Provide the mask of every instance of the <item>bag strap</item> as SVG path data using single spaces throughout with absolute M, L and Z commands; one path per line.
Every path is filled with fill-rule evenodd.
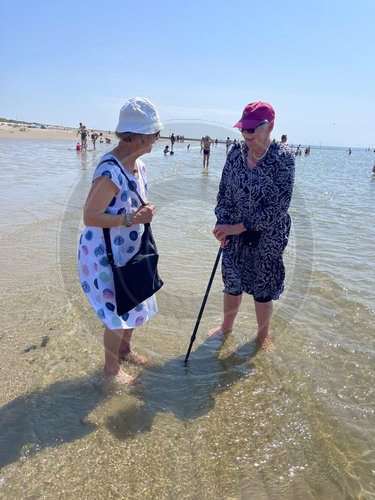
M 141 197 L 136 189 L 134 181 L 130 181 L 130 180 L 119 163 L 115 157 L 112 157 L 100 162 L 98 167 L 107 162 L 111 162 L 116 164 L 120 169 L 123 174 L 127 180 L 128 184 L 130 190 L 136 193 L 142 205 L 145 206 L 146 204 Z M 110 232 L 109 228 L 103 228 L 103 233 L 105 241 L 108 261 L 111 267 L 112 268 L 116 267 L 114 261 L 111 242 L 110 236 Z M 145 229 L 147 226 L 145 223 Z
M 110 233 L 109 228 L 103 228 L 103 232 L 106 246 L 106 249 L 108 261 L 111 267 L 112 268 L 116 267 L 115 266 L 112 249 L 110 237 Z

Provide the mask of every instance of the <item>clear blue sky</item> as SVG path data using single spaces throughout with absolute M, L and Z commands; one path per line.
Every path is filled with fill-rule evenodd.
M 292 1 L 183 2 L 173 1 L 84 1 L 0 0 L 0 33 L 1 41 L 0 116 L 75 127 L 81 120 L 90 128 L 115 129 L 120 106 L 130 96 L 146 96 L 158 107 L 162 120 L 181 119 L 200 119 L 232 125 L 238 120 L 245 105 L 249 102 L 262 100 L 272 103 L 276 111 L 275 138 L 286 132 L 290 143 L 375 147 L 375 26 L 375 0 L 318 0 L 314 2 Z

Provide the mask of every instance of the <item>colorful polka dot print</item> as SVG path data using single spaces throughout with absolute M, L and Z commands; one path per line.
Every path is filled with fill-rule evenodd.
M 80 238 L 78 252 L 78 269 L 82 290 L 98 317 L 107 328 L 112 329 L 134 328 L 142 325 L 146 322 L 157 312 L 157 308 L 155 296 L 151 297 L 120 317 L 117 313 L 112 270 L 108 260 L 102 228 L 94 227 L 86 227 Z M 93 181 L 102 176 L 109 178 L 119 190 L 118 194 L 111 200 L 105 212 L 118 215 L 128 213 L 133 213 L 139 208 L 140 204 L 133 191 L 137 190 L 143 199 L 147 200 L 146 181 L 146 169 L 142 161 L 138 159 L 137 164 L 140 177 L 136 178 L 130 174 L 131 183 L 130 187 L 118 166 L 113 162 L 100 163 L 94 173 Z M 143 231 L 143 225 L 129 227 L 119 226 L 110 229 L 112 249 L 116 265 L 123 265 L 136 254 L 139 248 Z M 110 159 L 112 155 L 105 155 L 101 160 Z

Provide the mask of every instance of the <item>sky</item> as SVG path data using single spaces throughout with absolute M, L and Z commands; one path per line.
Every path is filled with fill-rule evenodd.
M 136 96 L 148 97 L 157 107 L 162 121 L 195 120 L 219 123 L 230 128 L 239 119 L 246 104 L 256 101 L 270 102 L 276 111 L 274 138 L 287 133 L 289 143 L 375 148 L 375 27 L 375 0 L 267 1 L 238 0 L 234 2 L 202 1 L 107 1 L 0 0 L 0 60 L 1 64 L 0 91 L 0 117 L 75 127 L 82 121 L 89 128 L 112 130 L 116 127 L 119 109 L 128 98 Z

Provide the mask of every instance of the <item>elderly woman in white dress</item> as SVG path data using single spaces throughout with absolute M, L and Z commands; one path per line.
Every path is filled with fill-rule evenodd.
M 82 288 L 95 312 L 105 326 L 104 337 L 105 359 L 104 371 L 121 383 L 130 384 L 134 382 L 134 378 L 126 374 L 120 367 L 119 361 L 124 359 L 137 365 L 146 362 L 146 358 L 136 353 L 131 349 L 130 342 L 134 329 L 148 321 L 157 311 L 156 299 L 154 295 L 123 315 L 117 313 L 116 301 L 112 270 L 108 260 L 103 232 L 103 228 L 110 228 L 110 236 L 115 265 L 122 266 L 135 255 L 140 247 L 144 224 L 152 222 L 155 207 L 147 202 L 147 190 L 146 167 L 139 157 L 150 152 L 163 127 L 155 107 L 150 101 L 144 98 L 131 98 L 121 109 L 116 134 L 120 140 L 117 146 L 102 158 L 93 175 L 93 183 L 84 208 L 84 218 L 85 228 L 81 236 L 78 254 L 78 268 Z M 146 202 L 146 206 L 142 206 L 134 191 L 134 187 Z M 129 189 L 128 181 L 118 165 L 121 165 L 133 188 Z

